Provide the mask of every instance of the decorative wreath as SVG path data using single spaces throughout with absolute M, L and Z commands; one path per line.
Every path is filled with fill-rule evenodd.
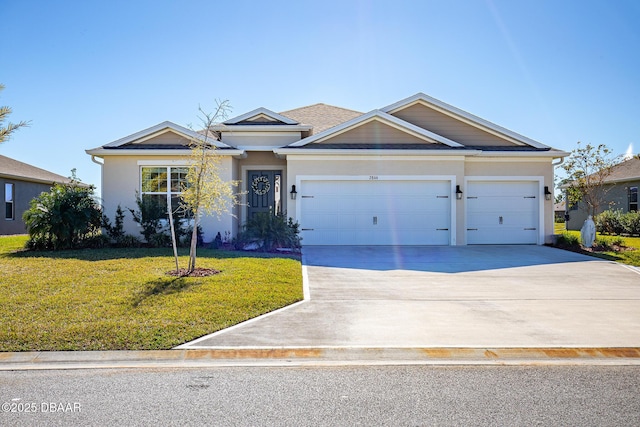
M 269 180 L 267 176 L 259 176 L 254 178 L 251 185 L 252 189 L 254 193 L 261 196 L 267 194 L 270 189 L 270 184 Z M 262 186 L 260 185 L 262 182 Z

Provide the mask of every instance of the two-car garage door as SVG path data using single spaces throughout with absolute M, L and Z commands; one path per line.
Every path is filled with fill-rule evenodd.
M 451 181 L 373 180 L 319 180 L 303 181 L 299 199 L 301 206 L 301 233 L 303 245 L 450 245 L 451 205 Z

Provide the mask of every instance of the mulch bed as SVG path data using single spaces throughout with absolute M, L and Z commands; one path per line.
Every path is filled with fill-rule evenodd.
M 215 269 L 205 268 L 195 268 L 190 274 L 187 269 L 182 268 L 177 271 L 173 270 L 166 273 L 168 275 L 176 277 L 205 277 L 213 275 L 220 273 L 220 271 Z

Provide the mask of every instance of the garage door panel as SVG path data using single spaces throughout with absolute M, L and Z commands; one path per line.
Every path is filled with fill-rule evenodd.
M 376 245 L 448 245 L 450 241 L 450 183 L 446 181 L 303 181 L 302 188 L 300 225 L 302 230 L 303 244 Z
M 529 211 L 536 208 L 538 201 L 537 199 L 525 198 L 521 196 L 515 196 L 509 197 L 503 196 L 501 197 L 480 197 L 472 199 L 469 199 L 469 207 L 475 212 L 505 212 L 514 210 L 521 211 Z

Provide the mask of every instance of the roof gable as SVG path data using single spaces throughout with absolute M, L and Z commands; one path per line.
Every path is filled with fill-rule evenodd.
M 148 148 L 159 145 L 169 148 L 169 146 L 189 146 L 189 141 L 196 140 L 206 142 L 219 148 L 232 148 L 229 146 L 219 141 L 211 136 L 207 137 L 203 134 L 168 121 L 159 124 L 104 145 L 104 148 Z
M 418 94 L 385 107 L 382 111 L 456 141 L 464 145 L 475 146 L 530 146 L 536 148 L 549 148 L 543 144 L 473 115 L 422 93 Z
M 311 144 L 335 143 L 344 144 L 364 143 L 367 136 L 369 144 L 382 136 L 391 137 L 386 143 L 408 144 L 406 143 L 438 144 L 450 147 L 462 147 L 462 145 L 434 133 L 392 116 L 379 110 L 375 110 L 334 127 L 290 145 L 290 147 L 307 147 Z M 376 135 L 376 131 L 382 131 L 383 135 Z
M 283 125 L 297 125 L 299 122 L 262 107 L 256 109 L 244 114 L 225 121 L 222 124 L 227 125 L 254 124 L 266 125 L 264 124 Z

